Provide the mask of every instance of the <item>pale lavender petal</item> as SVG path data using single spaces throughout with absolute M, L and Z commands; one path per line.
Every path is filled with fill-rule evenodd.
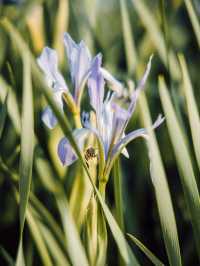
M 114 77 L 104 68 L 101 67 L 100 70 L 104 78 L 107 82 L 111 89 L 116 92 L 118 97 L 121 97 L 123 94 L 124 86 Z
M 37 60 L 38 64 L 45 74 L 48 85 L 52 87 L 54 91 L 62 90 L 66 90 L 68 89 L 63 77 L 62 76 L 59 71 L 58 68 L 58 60 L 56 51 L 48 47 L 45 47 L 43 50 L 41 55 L 40 56 Z
M 53 129 L 57 123 L 57 120 L 54 114 L 53 113 L 52 109 L 50 107 L 46 107 L 48 108 L 45 108 L 42 114 L 42 120 L 47 127 L 51 129 Z
M 105 84 L 103 76 L 100 71 L 101 64 L 102 62 L 102 58 L 101 54 L 98 54 L 94 59 L 92 65 L 91 73 L 89 78 L 88 81 L 88 90 L 90 99 L 90 103 L 94 110 L 95 110 L 98 117 L 98 119 L 103 106 L 104 90 L 104 86 Z
M 117 104 L 116 103 L 112 103 L 113 113 L 113 122 L 112 135 L 113 143 L 115 143 L 121 138 L 124 133 L 124 126 L 129 116 L 129 112 L 126 110 L 122 108 Z
M 147 131 L 145 128 L 141 128 L 143 129 L 140 129 L 133 131 L 129 133 L 114 146 L 112 153 L 112 157 L 116 156 L 116 154 L 119 154 L 124 147 L 130 142 L 136 138 L 141 137 L 148 138 Z M 157 119 L 153 125 L 152 124 L 152 129 L 154 129 L 158 127 L 163 123 L 164 119 L 160 114 Z
M 65 137 L 61 139 L 58 145 L 58 155 L 60 159 L 60 160 L 64 166 L 68 166 L 70 165 L 77 160 L 77 156 L 70 144 L 67 138 L 66 139 Z
M 70 165 L 77 160 L 77 156 L 74 150 L 66 137 L 65 139 L 65 137 L 61 139 L 58 145 L 58 150 L 57 150 L 59 158 L 64 166 L 68 166 Z M 87 129 L 81 128 L 82 129 L 78 129 L 74 130 L 73 135 L 75 139 L 80 150 L 82 150 L 84 145 L 84 143 L 89 133 Z
M 136 89 L 133 93 L 131 97 L 131 102 L 128 109 L 129 113 L 129 119 L 130 119 L 135 109 L 137 100 L 140 93 L 145 87 L 144 88 L 147 79 L 150 72 L 151 67 L 151 63 L 153 56 L 151 56 L 147 65 L 145 72 Z
M 91 64 L 91 55 L 87 47 L 83 41 L 82 41 L 78 44 L 76 44 L 68 33 L 64 33 L 64 42 L 69 63 L 71 78 L 73 83 L 75 87 L 74 97 L 77 102 L 79 95 L 82 83 L 88 74 Z

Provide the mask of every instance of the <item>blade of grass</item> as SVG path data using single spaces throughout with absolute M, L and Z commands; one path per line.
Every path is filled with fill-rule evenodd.
M 191 218 L 191 222 L 193 227 L 194 232 L 194 236 L 196 243 L 196 247 L 200 257 L 200 222 L 199 224 L 200 218 L 200 202 L 199 193 L 195 178 L 191 160 L 190 156 L 185 140 L 184 135 L 180 126 L 173 107 L 165 82 L 163 77 L 159 77 L 159 91 L 162 104 L 166 118 L 168 130 L 174 151 L 177 164 L 179 171 L 185 197 L 185 200 L 188 206 Z
M 51 214 L 39 200 L 31 193 L 30 196 L 30 203 L 32 207 L 33 209 L 34 207 L 34 212 L 37 212 L 37 216 L 38 214 L 41 218 L 41 220 L 45 222 L 45 226 L 46 224 L 51 231 L 52 231 L 60 245 L 63 251 L 63 252 L 67 250 L 66 245 L 66 243 L 63 237 L 63 233 L 59 226 Z
M 59 109 L 52 96 L 52 94 L 43 77 L 35 61 L 26 44 L 23 40 L 18 32 L 7 19 L 2 19 L 1 24 L 6 31 L 11 37 L 15 42 L 18 48 L 19 52 L 26 51 L 28 52 L 31 59 L 32 71 L 39 85 L 40 92 L 43 92 L 45 96 L 48 103 L 52 109 L 57 118 L 60 125 L 64 133 L 68 139 L 81 162 L 85 170 L 93 188 L 101 205 L 111 231 L 119 249 L 119 251 L 124 261 L 128 265 L 135 265 L 135 266 L 139 265 L 134 255 L 131 251 L 123 234 L 113 216 L 95 185 L 91 177 L 84 159 L 74 138 L 72 132 L 69 122 L 66 116 L 63 116 L 63 113 Z
M 79 236 L 76 226 L 70 213 L 68 210 L 67 201 L 63 199 L 59 198 L 58 200 L 57 198 L 57 203 L 61 218 L 65 234 L 65 237 L 67 245 L 67 250 L 69 251 L 69 255 L 72 263 L 74 266 L 85 265 L 89 265 L 86 255 Z M 79 254 L 79 256 L 76 255 Z
M 134 244 L 136 244 L 137 248 L 138 246 L 139 248 L 149 259 L 155 266 L 164 266 L 164 265 L 150 250 L 140 241 L 135 237 L 133 235 L 129 234 L 127 234 L 127 235 Z
M 8 92 L 7 94 L 1 109 L 0 112 L 0 140 L 1 138 L 5 124 L 7 113 L 7 106 L 8 96 Z
M 190 78 L 188 71 L 186 62 L 184 57 L 181 53 L 179 56 L 179 60 L 181 68 L 182 73 L 183 85 L 183 90 L 187 107 L 188 114 L 189 118 L 189 120 L 192 136 L 194 149 L 197 161 L 200 170 L 200 121 L 199 114 L 196 102 L 194 96 L 193 90 Z
M 0 253 L 6 262 L 7 264 L 7 266 L 15 266 L 14 260 L 13 259 L 7 251 L 1 246 L 0 247 Z
M 156 198 L 160 219 L 164 241 L 170 265 L 176 266 L 178 265 L 182 266 L 181 259 L 180 250 L 177 230 L 175 217 L 172 203 L 169 189 L 165 172 L 157 142 L 154 132 L 151 129 L 152 122 L 150 113 L 145 95 L 144 94 L 140 96 L 139 101 L 140 114 L 146 128 L 147 128 L 149 137 L 147 144 L 149 153 L 151 167 L 150 170 L 151 177 L 155 191 Z
M 7 102 L 7 112 L 9 116 L 10 117 L 13 124 L 17 133 L 19 133 L 21 129 L 20 121 L 20 117 L 19 110 L 16 99 L 16 97 L 13 91 L 4 80 L 2 76 L 0 76 L 0 97 L 3 102 L 7 94 L 7 91 L 9 91 L 9 94 Z
M 114 194 L 115 198 L 116 212 L 116 219 L 122 231 L 124 232 L 124 224 L 123 211 L 123 207 L 122 190 L 122 178 L 120 166 L 120 162 L 119 158 L 115 160 L 114 167 L 113 175 L 114 183 Z
M 136 51 L 133 37 L 130 23 L 129 16 L 126 4 L 126 0 L 120 0 L 120 7 L 122 23 L 124 43 L 125 47 L 126 60 L 128 67 L 128 71 L 131 75 L 132 74 L 136 67 L 137 61 Z
M 143 0 L 137 1 L 132 0 L 135 9 L 138 14 L 148 33 L 150 38 L 154 44 L 160 56 L 166 67 L 167 67 L 167 54 L 165 45 L 164 38 L 154 17 L 152 13 L 144 2 Z M 176 80 L 180 78 L 180 73 L 178 65 L 178 63 L 174 54 L 172 51 L 169 51 L 169 55 L 170 72 L 173 78 Z
M 26 212 L 26 217 L 28 224 L 29 227 L 34 241 L 40 255 L 41 259 L 43 263 L 43 265 L 48 266 L 53 266 L 53 264 L 52 262 L 46 246 L 44 242 L 44 240 L 42 236 L 37 223 L 32 214 L 31 209 L 32 208 L 28 208 Z
M 39 225 L 40 230 L 42 235 L 49 250 L 49 251 L 54 259 L 56 263 L 56 265 L 66 265 L 66 266 L 70 265 L 70 264 L 64 253 L 63 253 L 58 244 L 58 243 L 50 231 L 46 225 L 45 227 L 42 223 L 38 223 Z
M 58 6 L 58 10 L 56 16 L 55 22 L 54 37 L 54 43 L 53 45 L 56 50 L 57 50 L 59 59 L 59 62 L 63 63 L 64 55 L 64 46 L 62 41 L 64 32 L 67 31 L 69 18 L 69 5 L 68 0 L 59 0 Z
M 113 170 L 114 188 L 115 207 L 116 209 L 116 219 L 120 228 L 121 228 L 122 232 L 124 232 L 124 225 L 123 208 L 122 190 L 122 178 L 120 166 L 120 160 L 121 159 L 117 158 L 114 164 Z M 122 258 L 120 256 L 119 261 L 119 265 L 124 265 L 123 262 Z
M 33 155 L 33 146 L 34 140 L 33 136 L 34 132 L 33 104 L 32 94 L 31 75 L 30 59 L 27 53 L 25 51 L 23 54 L 23 79 L 24 77 L 23 86 L 23 104 L 22 102 L 23 107 L 22 122 L 21 145 L 20 168 L 20 181 L 19 185 L 20 201 L 20 227 L 21 235 L 23 232 L 24 224 L 30 189 L 32 175 Z
M 200 25 L 199 21 L 192 4 L 192 1 L 188 0 L 184 0 L 188 14 L 189 14 L 189 19 L 190 17 L 191 22 L 195 35 L 196 38 L 198 43 L 199 49 L 200 47 Z
M 33 124 L 33 106 L 32 91 L 31 74 L 31 70 L 30 59 L 27 52 L 25 50 L 22 55 L 23 61 L 23 97 L 22 104 L 23 108 L 22 115 L 22 123 L 21 144 L 20 167 L 19 193 L 20 197 L 19 206 L 20 226 L 20 230 L 19 247 L 17 257 L 17 265 L 22 259 L 23 253 L 23 249 L 22 245 L 24 224 L 25 223 L 26 209 L 27 208 L 31 182 L 32 176 L 33 154 L 33 146 L 34 141 L 33 130 L 34 125 Z

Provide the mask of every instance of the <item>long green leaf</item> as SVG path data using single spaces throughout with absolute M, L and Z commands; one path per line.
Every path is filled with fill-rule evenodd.
M 138 14 L 148 33 L 150 39 L 151 39 L 159 54 L 166 67 L 168 67 L 167 56 L 169 56 L 170 72 L 171 72 L 172 77 L 176 80 L 180 78 L 180 72 L 178 67 L 178 63 L 174 54 L 172 51 L 169 51 L 169 55 L 167 53 L 164 38 L 159 28 L 159 26 L 153 15 L 153 14 L 143 0 L 137 1 L 132 0 L 134 7 Z
M 61 218 L 65 234 L 65 237 L 67 245 L 67 250 L 69 251 L 69 255 L 72 263 L 72 265 L 77 266 L 81 265 L 85 266 L 89 265 L 88 261 L 79 236 L 75 223 L 68 209 L 67 201 L 61 198 L 57 200 L 57 203 Z M 79 254 L 78 256 L 76 255 Z
M 20 227 L 21 235 L 23 231 L 25 218 L 29 195 L 32 175 L 33 155 L 33 148 L 34 138 L 33 133 L 34 129 L 33 107 L 31 75 L 31 67 L 29 55 L 25 51 L 23 54 L 23 98 L 22 107 L 23 105 L 22 122 L 21 145 L 20 168 L 20 181 L 19 185 L 20 201 Z
M 137 59 L 135 46 L 133 37 L 130 23 L 129 16 L 126 4 L 126 0 L 120 0 L 120 6 L 122 21 L 123 33 L 124 43 L 126 47 L 125 48 L 126 60 L 128 68 L 129 73 L 132 74 L 135 69 L 137 63 Z
M 181 68 L 182 73 L 183 85 L 183 90 L 187 107 L 190 125 L 195 153 L 199 168 L 200 170 L 200 121 L 199 114 L 197 106 L 193 92 L 193 90 L 190 78 L 185 60 L 183 55 L 179 55 L 179 60 Z
M 116 218 L 118 224 L 123 232 L 124 232 L 124 219 L 123 214 L 124 216 L 123 210 L 123 206 L 122 189 L 122 175 L 120 165 L 120 160 L 121 159 L 117 158 L 114 164 L 113 170 L 114 194 L 115 200 Z M 119 265 L 123 265 L 123 262 L 120 256 L 119 261 Z
M 61 247 L 62 247 L 63 252 L 67 250 L 66 242 L 65 241 L 63 237 L 63 233 L 61 229 L 53 217 L 50 213 L 40 201 L 31 193 L 30 196 L 30 203 L 35 212 L 41 217 L 41 220 L 45 222 L 45 223 L 54 235 L 55 235 L 56 239 Z
M 159 91 L 162 104 L 166 118 L 167 125 L 170 137 L 174 151 L 177 164 L 179 171 L 185 197 L 186 203 L 187 203 L 191 218 L 191 222 L 193 227 L 195 240 L 196 242 L 196 247 L 198 251 L 198 255 L 200 255 L 200 202 L 199 193 L 195 178 L 191 160 L 187 145 L 185 140 L 184 135 L 180 126 L 173 107 L 164 79 L 161 77 L 159 77 Z
M 200 24 L 197 16 L 193 7 L 192 2 L 191 0 L 184 0 L 187 10 L 188 13 L 192 24 L 195 35 L 198 43 L 200 49 Z
M 120 162 L 119 157 L 114 164 L 113 178 L 114 180 L 114 193 L 115 197 L 116 213 L 116 220 L 117 220 L 119 225 L 123 232 L 124 230 L 124 224 L 123 211 L 123 207 L 122 190 L 122 175 L 120 167 Z
M 7 264 L 7 266 L 14 266 L 15 264 L 13 259 L 5 249 L 1 246 L 0 247 L 0 253 L 6 262 Z
M 19 109 L 17 103 L 16 97 L 14 93 L 10 87 L 5 81 L 1 75 L 0 77 L 0 97 L 2 101 L 4 100 L 7 94 L 7 91 L 9 91 L 9 95 L 7 103 L 7 112 L 12 122 L 17 133 L 19 133 L 21 129 L 20 118 Z
M 23 53 L 23 90 L 22 109 L 23 107 L 22 114 L 22 121 L 21 144 L 20 167 L 19 194 L 20 198 L 19 205 L 20 227 L 20 234 L 16 265 L 20 265 L 23 260 L 23 247 L 22 243 L 23 239 L 23 232 L 26 213 L 26 208 L 27 208 L 31 182 L 32 176 L 33 154 L 33 144 L 34 140 L 33 131 L 33 106 L 32 91 L 31 72 L 31 68 L 30 59 L 28 54 L 25 50 Z
M 52 262 L 43 238 L 38 225 L 32 213 L 31 208 L 28 208 L 26 214 L 27 221 L 34 241 L 38 250 L 39 253 L 44 266 L 53 266 L 53 264 Z
M 74 138 L 71 130 L 69 122 L 66 116 L 63 115 L 57 106 L 48 87 L 45 82 L 43 76 L 42 76 L 36 63 L 27 46 L 17 31 L 7 19 L 4 19 L 1 23 L 5 30 L 9 33 L 11 37 L 15 42 L 19 49 L 19 52 L 25 51 L 29 52 L 29 55 L 31 59 L 32 70 L 35 78 L 40 86 L 40 92 L 43 92 L 49 105 L 50 105 L 53 111 L 56 116 L 63 131 L 66 136 L 74 149 L 84 168 L 91 183 L 100 203 L 103 210 L 109 226 L 115 240 L 119 249 L 120 253 L 124 260 L 127 265 L 139 265 L 136 259 L 130 249 L 123 234 L 114 218 L 113 217 L 109 209 L 104 201 L 101 196 L 92 179 L 90 175 L 86 164 Z
M 163 236 L 168 257 L 170 265 L 176 266 L 181 265 L 181 259 L 179 243 L 177 230 L 175 217 L 172 203 L 170 193 L 168 186 L 167 180 L 158 145 L 154 132 L 151 128 L 152 122 L 147 102 L 145 95 L 141 95 L 139 101 L 140 113 L 144 122 L 144 124 L 147 129 L 149 137 L 147 143 L 149 154 L 151 167 L 150 168 L 150 172 L 152 181 L 154 186 L 157 204 L 160 218 Z
M 155 266 L 164 266 L 164 265 L 150 250 L 140 241 L 135 237 L 133 235 L 129 234 L 127 234 L 131 241 L 132 239 L 133 243 L 135 243 L 142 251 L 151 261 Z
M 0 140 L 1 138 L 5 124 L 7 113 L 7 106 L 8 94 L 7 94 L 1 109 L 0 112 Z
M 71 265 L 66 257 L 66 256 L 60 248 L 57 241 L 56 240 L 53 235 L 50 231 L 47 226 L 45 226 L 41 223 L 39 223 L 39 227 L 44 240 L 49 250 L 49 251 L 54 259 L 56 263 L 56 265 L 67 265 L 65 266 Z

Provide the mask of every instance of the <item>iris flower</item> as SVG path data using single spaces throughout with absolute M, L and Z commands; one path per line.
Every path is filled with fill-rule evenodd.
M 68 102 L 71 106 L 73 111 L 74 109 L 78 110 L 80 107 L 80 103 L 84 87 L 91 73 L 95 60 L 96 59 L 92 57 L 88 48 L 83 41 L 77 44 L 73 40 L 68 33 L 64 33 L 64 44 L 66 51 L 70 71 L 71 79 L 73 86 L 73 94 L 71 94 L 65 81 L 62 75 L 59 71 L 58 66 L 58 59 L 56 51 L 48 47 L 45 47 L 37 61 L 40 67 L 44 73 L 48 85 L 52 88 L 54 99 L 62 111 L 63 109 L 63 102 L 62 97 L 64 93 L 67 96 Z M 57 120 L 52 111 L 50 107 L 46 107 L 42 115 L 42 119 L 46 126 L 51 129 L 55 127 Z M 114 78 L 107 70 L 101 67 L 100 71 L 104 77 L 108 82 L 112 88 L 114 88 L 120 93 L 122 87 L 121 83 Z
M 145 72 L 138 86 L 131 96 L 131 101 L 126 109 L 117 102 L 118 96 L 116 92 L 110 92 L 109 90 L 105 98 L 105 80 L 101 69 L 102 57 L 99 53 L 95 58 L 93 62 L 90 75 L 88 79 L 88 89 L 90 101 L 90 104 L 95 114 L 95 125 L 91 124 L 89 113 L 83 113 L 82 118 L 83 129 L 76 129 L 73 133 L 79 147 L 84 153 L 84 144 L 86 139 L 91 132 L 96 136 L 98 147 L 99 166 L 100 176 L 108 176 L 114 161 L 121 152 L 128 157 L 128 153 L 125 147 L 129 142 L 138 137 L 147 137 L 146 129 L 142 128 L 131 132 L 126 135 L 125 132 L 127 126 L 132 116 L 135 109 L 137 100 L 140 93 L 143 89 L 151 67 L 151 58 L 148 64 Z M 66 137 L 61 139 L 58 145 L 58 155 L 63 165 L 68 166 L 75 162 L 78 158 Z M 159 126 L 163 121 L 163 118 L 159 115 L 153 126 L 154 129 Z

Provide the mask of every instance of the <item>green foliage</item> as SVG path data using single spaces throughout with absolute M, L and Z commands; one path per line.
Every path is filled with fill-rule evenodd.
M 200 253 L 200 206 L 199 189 L 200 145 L 199 93 L 196 89 L 200 85 L 198 60 L 200 31 L 198 13 L 191 1 L 135 1 L 117 0 L 107 1 L 69 0 L 45 1 L 29 1 L 19 7 L 1 5 L 0 16 L 0 70 L 0 199 L 2 203 L 0 230 L 7 230 L 6 223 L 18 231 L 16 240 L 2 236 L 0 254 L 4 263 L 14 265 L 14 257 L 18 256 L 16 265 L 115 265 L 118 257 L 118 265 L 174 265 L 198 265 L 197 258 Z M 106 172 L 112 175 L 113 181 L 106 184 L 110 177 L 103 175 L 106 162 L 101 144 L 94 136 L 90 144 L 98 146 L 98 171 L 87 167 L 83 153 L 79 148 L 72 132 L 74 126 L 80 127 L 79 109 L 76 113 L 62 113 L 55 102 L 49 89 L 36 63 L 36 58 L 45 45 L 57 49 L 61 68 L 68 85 L 69 77 L 66 66 L 62 37 L 63 31 L 69 31 L 76 40 L 84 39 L 94 53 L 102 52 L 106 67 L 127 86 L 127 102 L 134 87 L 133 77 L 137 83 L 149 57 L 154 54 L 150 76 L 146 88 L 146 96 L 141 95 L 138 108 L 129 126 L 130 132 L 138 121 L 147 129 L 149 136 L 146 142 L 146 149 L 135 142 L 133 146 L 128 146 L 129 161 L 119 158 L 120 152 L 115 155 L 115 161 Z M 55 161 L 57 141 L 65 134 L 79 157 L 79 162 L 65 170 Z M 57 118 L 59 125 L 51 131 L 42 126 L 41 111 L 46 101 L 50 105 Z M 151 128 L 153 117 L 163 112 L 166 119 L 164 124 L 154 132 Z M 84 79 L 82 86 L 83 100 L 80 110 L 88 110 L 88 103 L 83 88 L 87 86 Z M 142 253 L 130 247 L 125 237 L 126 232 L 132 232 L 129 237 Z M 63 99 L 75 110 L 71 97 L 66 94 Z M 17 218 L 13 212 L 19 205 L 19 231 Z M 140 239 L 144 239 L 149 249 L 137 239 L 132 235 L 140 235 Z M 193 234 L 189 227 L 192 223 Z M 183 15 L 188 12 L 188 17 Z

